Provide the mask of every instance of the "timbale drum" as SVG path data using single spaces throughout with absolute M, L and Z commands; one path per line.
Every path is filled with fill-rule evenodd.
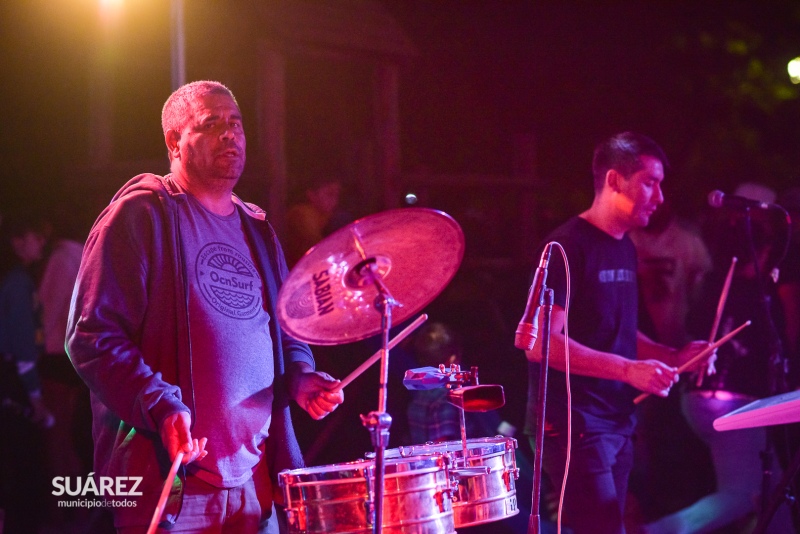
M 292 470 L 285 470 L 279 473 L 279 482 L 285 497 L 289 531 L 294 534 L 328 533 L 332 534 L 371 533 L 374 520 L 374 494 L 375 460 L 360 460 L 352 462 Z M 455 534 L 449 460 L 447 455 L 431 453 L 420 456 L 398 456 L 385 459 L 384 503 L 382 532 L 389 534 Z

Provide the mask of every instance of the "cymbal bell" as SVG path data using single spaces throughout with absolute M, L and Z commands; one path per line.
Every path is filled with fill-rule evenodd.
M 335 345 L 362 340 L 381 332 L 382 314 L 380 308 L 380 294 L 372 277 L 377 277 L 397 304 L 392 306 L 392 324 L 399 324 L 429 304 L 453 278 L 464 256 L 464 235 L 458 223 L 450 216 L 440 211 L 424 208 L 404 208 L 382 212 L 362 218 L 338 230 L 313 247 L 300 259 L 284 282 L 278 296 L 277 317 L 283 329 L 298 340 L 317 345 Z

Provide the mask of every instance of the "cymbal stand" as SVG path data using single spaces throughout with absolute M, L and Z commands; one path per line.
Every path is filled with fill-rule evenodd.
M 753 534 L 764 534 L 766 530 L 781 504 L 785 503 L 791 506 L 796 503 L 792 482 L 800 470 L 800 450 L 795 454 L 789 466 L 783 474 L 781 481 L 771 494 L 769 494 L 766 503 L 760 511 L 755 529 L 753 530 Z
M 753 233 L 751 213 L 749 207 L 745 209 L 744 228 L 747 241 L 758 287 L 758 306 L 763 322 L 764 333 L 767 337 L 767 345 L 769 349 L 768 370 L 768 386 L 770 395 L 776 395 L 787 391 L 788 360 L 784 357 L 781 338 L 778 332 L 773 316 L 771 302 L 771 297 L 767 289 L 766 282 L 768 269 L 760 265 Z M 773 434 L 767 431 L 765 448 L 760 454 L 762 469 L 760 504 L 760 510 L 765 511 L 770 504 L 771 483 L 775 452 L 775 446 Z M 791 225 L 788 218 L 787 225 Z
M 401 305 L 392 296 L 382 279 L 378 274 L 375 262 L 367 261 L 361 268 L 359 273 L 365 280 L 374 284 L 378 291 L 375 303 L 375 309 L 381 312 L 382 343 L 378 410 L 361 416 L 362 425 L 369 430 L 375 453 L 374 498 L 372 507 L 374 512 L 373 533 L 380 534 L 382 530 L 384 501 L 385 459 L 385 451 L 388 446 L 392 419 L 387 412 L 388 379 L 389 357 L 389 337 L 391 326 L 392 307 Z

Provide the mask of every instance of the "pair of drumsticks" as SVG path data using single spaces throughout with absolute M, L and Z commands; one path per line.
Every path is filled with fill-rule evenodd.
M 725 280 L 716 311 L 716 313 L 708 341 L 712 344 L 678 368 L 678 375 L 691 369 L 698 364 L 705 361 L 720 346 L 727 342 L 745 328 L 751 324 L 751 321 L 747 321 L 715 342 L 714 339 L 716 337 L 725 304 L 728 294 L 737 260 L 738 259 L 734 256 Z M 634 398 L 634 404 L 638 404 L 650 395 L 649 393 L 644 393 Z M 703 378 L 703 373 L 700 372 L 696 383 L 699 385 Z

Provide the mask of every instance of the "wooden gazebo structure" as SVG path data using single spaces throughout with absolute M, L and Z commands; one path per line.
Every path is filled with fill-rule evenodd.
M 247 110 L 247 123 L 255 126 L 255 139 L 250 131 L 248 139 L 248 188 L 258 188 L 257 199 L 269 213 L 270 219 L 280 233 L 294 178 L 290 148 L 304 143 L 293 138 L 292 109 L 324 105 L 312 102 L 292 73 L 302 69 L 310 72 L 321 65 L 334 82 L 329 85 L 353 86 L 352 72 L 359 73 L 358 100 L 351 105 L 361 117 L 358 135 L 359 147 L 345 149 L 358 153 L 358 161 L 350 164 L 352 185 L 365 211 L 375 211 L 396 206 L 400 171 L 399 82 L 401 68 L 417 51 L 387 10 L 375 0 L 337 0 L 331 3 L 308 0 L 270 0 L 236 11 L 234 3 L 218 13 L 208 6 L 196 6 L 190 11 L 187 5 L 187 52 L 190 77 L 243 80 L 236 92 L 243 108 L 255 107 L 255 117 Z M 137 172 L 168 172 L 166 160 L 118 161 L 116 157 L 114 103 L 123 89 L 115 85 L 114 74 L 124 67 L 116 64 L 107 50 L 99 49 L 90 75 L 89 166 L 76 172 L 88 178 L 77 185 L 107 202 L 107 195 Z M 337 129 L 336 123 L 348 120 L 348 113 L 341 110 L 317 121 L 312 130 Z M 228 53 L 232 41 L 238 46 L 235 65 L 214 55 Z M 192 36 L 198 29 L 224 33 L 199 40 Z M 206 29 L 209 17 L 226 16 L 226 22 Z M 103 38 L 107 49 L 116 37 L 106 29 Z M 229 38 L 219 52 L 212 45 L 221 38 Z M 303 157 L 322 159 L 326 156 L 300 154 L 295 160 Z M 163 65 L 150 65 L 153 73 L 163 71 Z M 317 92 L 335 88 L 316 87 Z
M 289 177 L 287 166 L 287 95 L 293 88 L 287 84 L 287 64 L 292 61 L 317 60 L 343 64 L 356 63 L 371 70 L 370 98 L 362 104 L 369 109 L 370 122 L 367 134 L 371 148 L 367 165 L 369 170 L 356 173 L 356 187 L 365 199 L 372 199 L 372 210 L 394 207 L 399 199 L 397 187 L 400 173 L 400 135 L 398 98 L 400 65 L 415 53 L 414 47 L 393 18 L 378 3 L 367 0 L 339 0 L 332 2 L 281 0 L 263 4 L 259 14 L 265 25 L 263 35 L 258 44 L 258 104 L 259 152 L 266 157 L 269 194 L 269 211 L 274 220 L 281 221 L 288 197 Z

